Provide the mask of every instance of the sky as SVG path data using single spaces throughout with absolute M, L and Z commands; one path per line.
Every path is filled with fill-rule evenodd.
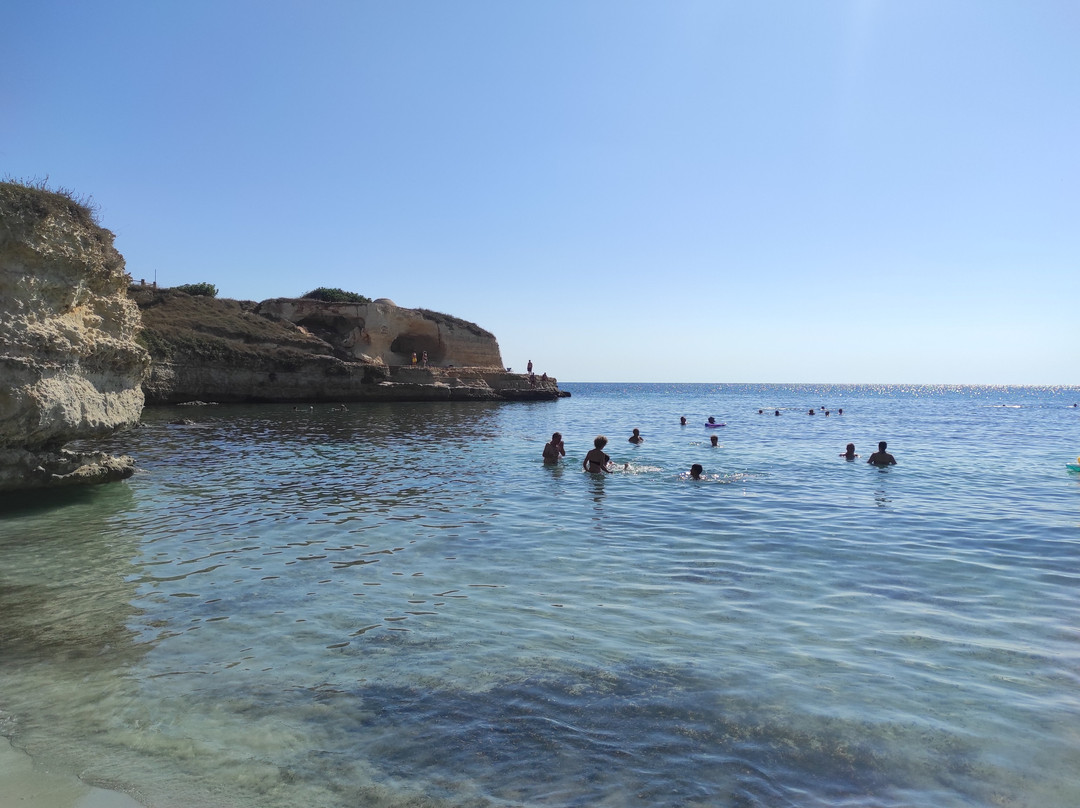
M 161 0 L 13 0 L 5 6 L 0 64 L 0 176 L 37 181 L 91 197 L 133 276 L 164 285 L 213 282 L 222 297 L 261 301 L 330 286 L 469 319 L 497 335 L 505 364 L 523 371 L 527 361 L 562 381 L 992 384 L 1080 384 L 1080 4 L 1072 0 L 707 0 L 427 0 Z

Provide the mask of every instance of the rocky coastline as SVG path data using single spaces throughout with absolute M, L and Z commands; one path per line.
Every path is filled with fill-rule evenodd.
M 412 401 L 532 401 L 557 399 L 561 394 L 555 378 L 508 372 L 503 366 L 496 337 L 474 324 L 435 312 L 402 308 L 385 299 L 366 303 L 330 303 L 307 299 L 274 299 L 260 303 L 213 298 L 137 285 L 128 290 L 143 312 L 140 338 L 153 359 L 143 388 L 148 406 L 178 404 L 194 400 L 221 403 L 336 403 Z
M 134 339 L 140 323 L 139 310 L 124 292 L 129 281 L 123 259 L 113 245 L 113 234 L 97 224 L 89 207 L 68 195 L 8 182 L 0 183 L 0 491 L 69 486 L 123 479 L 135 472 L 132 458 L 66 450 L 65 445 L 81 439 L 102 437 L 138 423 L 144 402 L 141 384 L 150 360 L 147 351 Z
M 504 366 L 495 336 L 471 322 L 429 310 L 398 307 L 388 299 L 347 303 L 301 298 L 281 298 L 255 303 L 132 282 L 110 232 L 97 223 L 93 208 L 66 191 L 56 192 L 39 185 L 0 181 L 0 492 L 107 482 L 131 476 L 135 468 L 133 458 L 71 448 L 137 425 L 144 405 L 172 405 L 195 401 L 219 403 L 340 403 L 414 401 L 548 401 L 562 396 L 555 378 L 510 372 Z

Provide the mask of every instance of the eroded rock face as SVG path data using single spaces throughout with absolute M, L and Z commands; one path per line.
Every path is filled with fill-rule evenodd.
M 0 491 L 102 482 L 131 475 L 133 461 L 92 452 L 84 455 L 62 449 L 70 441 L 103 436 L 138 422 L 143 405 L 142 380 L 150 362 L 147 352 L 133 339 L 139 324 L 139 308 L 125 295 L 129 279 L 111 233 L 97 225 L 86 208 L 66 196 L 10 183 L 0 183 Z
M 429 367 L 445 367 L 502 368 L 501 352 L 494 335 L 474 324 L 451 316 L 425 310 L 401 308 L 388 299 L 380 299 L 370 303 L 329 303 L 307 299 L 272 299 L 259 304 L 260 313 L 287 320 L 308 330 L 358 360 L 379 362 L 389 366 L 410 366 L 413 351 L 420 357 L 427 351 Z

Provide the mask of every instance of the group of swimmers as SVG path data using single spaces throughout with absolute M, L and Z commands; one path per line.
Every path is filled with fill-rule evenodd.
M 603 451 L 608 442 L 607 436 L 599 435 L 594 440 L 594 447 L 588 451 L 582 463 L 583 470 L 590 473 L 612 473 L 610 456 Z M 547 464 L 557 464 L 566 454 L 562 434 L 556 431 L 549 442 L 545 444 L 542 452 L 543 462 Z M 887 451 L 887 441 L 879 441 L 878 450 L 870 455 L 866 463 L 877 466 L 897 465 L 893 455 Z M 845 450 L 840 456 L 848 460 L 853 460 L 859 457 L 853 443 L 848 443 Z M 645 439 L 638 428 L 634 428 L 628 442 L 639 446 Z M 703 471 L 703 465 L 696 463 L 691 466 L 689 474 L 691 479 L 699 480 Z M 711 447 L 718 447 L 718 436 L 710 435 Z M 719 426 L 711 416 L 707 426 Z M 679 419 L 682 425 L 687 424 L 684 416 Z
M 878 444 L 878 451 L 871 454 L 867 461 L 868 464 L 879 466 L 896 465 L 896 461 L 893 455 L 887 451 L 887 441 L 880 441 Z M 859 457 L 855 452 L 855 447 L 853 443 L 847 444 L 845 452 L 841 453 L 840 456 L 848 460 L 853 460 Z

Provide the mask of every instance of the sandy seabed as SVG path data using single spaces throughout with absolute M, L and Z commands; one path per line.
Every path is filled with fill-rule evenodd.
M 144 808 L 141 804 L 130 797 L 121 793 L 89 786 L 70 774 L 56 774 L 35 765 L 29 756 L 13 747 L 6 738 L 0 737 L 0 808 L 98 808 Z

